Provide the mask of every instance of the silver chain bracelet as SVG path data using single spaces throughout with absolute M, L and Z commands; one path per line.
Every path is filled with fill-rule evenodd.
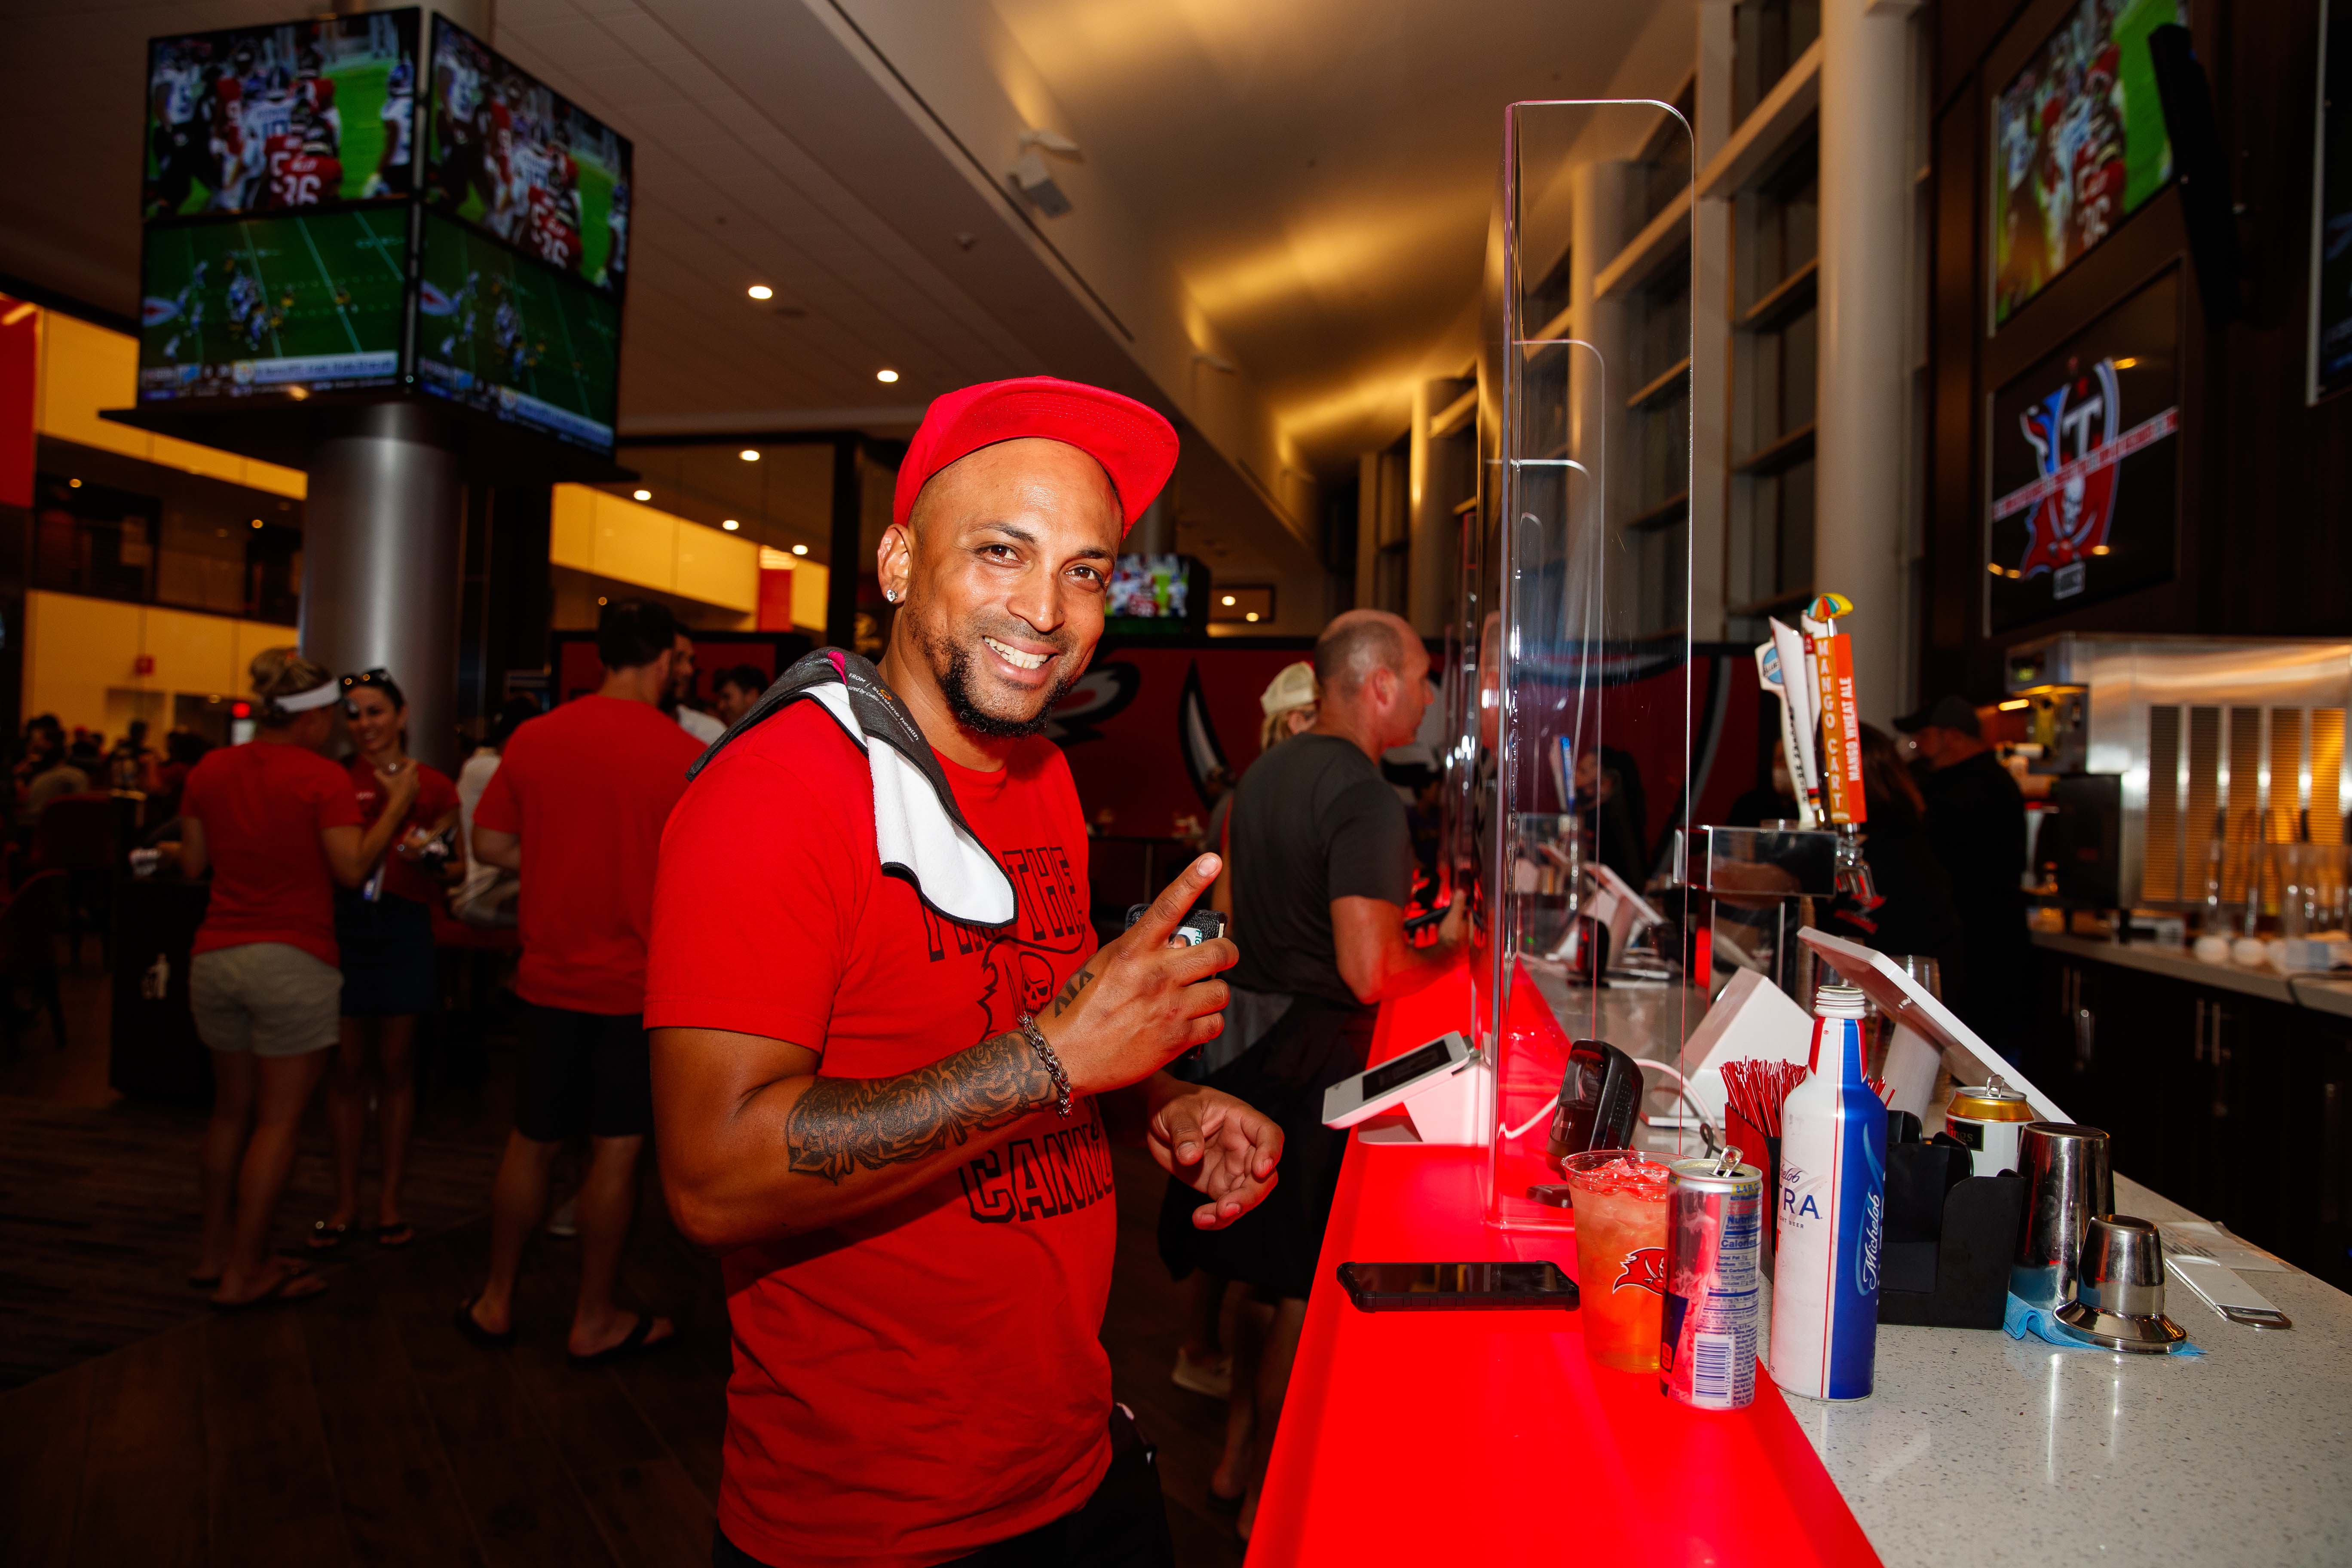
M 1058 1092 L 1057 1114 L 1065 1119 L 1072 1115 L 1073 1100 L 1070 1082 L 1056 1056 L 1033 1015 L 1024 1012 L 1018 1015 L 1017 1028 L 1046 1069 Z

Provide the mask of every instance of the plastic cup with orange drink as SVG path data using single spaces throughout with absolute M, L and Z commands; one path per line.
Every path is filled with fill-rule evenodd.
M 1594 1150 L 1570 1156 L 1563 1163 L 1573 1207 L 1582 1323 L 1588 1354 L 1599 1364 L 1624 1372 L 1654 1373 L 1658 1367 L 1665 1271 L 1670 1189 L 1668 1166 L 1630 1150 Z

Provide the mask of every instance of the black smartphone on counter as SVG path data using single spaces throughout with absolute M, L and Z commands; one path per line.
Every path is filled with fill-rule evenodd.
M 1553 1262 L 1487 1262 L 1444 1263 L 1341 1263 L 1337 1274 L 1357 1309 L 1366 1311 L 1411 1310 L 1577 1309 L 1580 1300 L 1577 1285 Z

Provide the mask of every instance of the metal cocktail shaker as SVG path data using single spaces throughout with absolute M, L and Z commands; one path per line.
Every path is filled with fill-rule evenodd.
M 2092 1217 L 2115 1210 L 2107 1133 L 2100 1130 L 2078 1125 L 2038 1121 L 2027 1124 L 2020 1139 L 2019 1170 L 2028 1185 L 2026 1216 L 2011 1272 L 2011 1291 L 2030 1305 L 2052 1310 L 2076 1299 L 2084 1242 Z

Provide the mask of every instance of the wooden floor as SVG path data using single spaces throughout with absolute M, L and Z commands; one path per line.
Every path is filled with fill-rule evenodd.
M 561 1346 L 577 1247 L 551 1238 L 535 1243 L 519 1300 L 520 1342 L 504 1352 L 476 1349 L 450 1327 L 451 1308 L 479 1274 L 488 1235 L 480 1209 L 502 1124 L 497 1092 L 428 1096 L 413 1211 L 428 1235 L 404 1253 L 358 1248 L 317 1300 L 263 1312 L 220 1318 L 179 1282 L 192 1230 L 194 1112 L 111 1100 L 102 1089 L 103 1017 L 85 976 L 70 998 L 74 1050 L 55 1057 L 42 1030 L 0 1075 L 0 1363 L 30 1380 L 0 1396 L 0 1560 L 16 1568 L 64 1564 L 707 1564 L 730 1354 L 717 1266 L 677 1237 L 648 1193 L 624 1269 L 624 1294 L 679 1320 L 678 1348 L 621 1368 L 573 1371 Z M 1152 1252 L 1151 1227 L 1163 1179 L 1139 1150 L 1118 1152 L 1121 1247 L 1105 1331 L 1116 1389 L 1156 1444 L 1181 1564 L 1238 1564 L 1241 1546 L 1202 1502 L 1222 1434 L 1223 1406 L 1170 1384 L 1181 1302 Z M 325 1143 L 313 1128 L 287 1210 L 286 1237 L 323 1201 Z

